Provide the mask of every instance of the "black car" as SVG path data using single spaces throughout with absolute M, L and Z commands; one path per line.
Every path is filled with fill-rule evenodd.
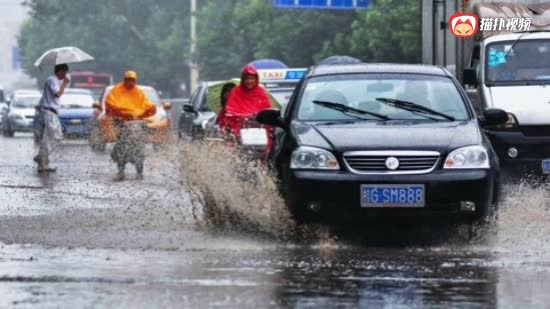
M 483 117 L 477 117 L 464 91 L 454 77 L 445 69 L 433 66 L 386 64 L 358 64 L 352 65 L 319 66 L 311 69 L 295 90 L 284 115 L 276 110 L 264 110 L 256 116 L 259 122 L 277 127 L 269 160 L 269 164 L 280 178 L 281 190 L 293 214 L 299 219 L 322 215 L 381 219 L 402 217 L 410 223 L 422 218 L 430 221 L 440 217 L 446 217 L 459 222 L 472 222 L 486 217 L 496 203 L 499 186 L 499 164 L 497 156 L 482 129 L 483 125 L 492 125 L 507 121 L 506 112 L 499 110 L 487 110 Z

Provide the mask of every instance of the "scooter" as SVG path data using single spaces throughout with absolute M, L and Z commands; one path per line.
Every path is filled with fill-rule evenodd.
M 116 141 L 110 158 L 117 163 L 118 171 L 118 176 L 114 179 L 120 181 L 125 179 L 124 173 L 126 165 L 130 163 L 134 165 L 136 169 L 138 179 L 143 179 L 143 172 L 145 155 L 146 133 L 146 122 L 142 120 L 136 120 L 134 121 L 116 121 L 115 126 L 117 129 L 117 134 Z
M 230 122 L 234 125 L 232 129 L 228 128 L 221 133 L 218 125 L 215 120 L 206 124 L 205 135 L 205 140 L 209 142 L 223 142 L 229 147 L 235 150 L 244 158 L 248 160 L 259 161 L 264 164 L 271 146 L 270 139 L 272 132 L 272 128 L 262 124 L 256 121 L 253 115 L 242 116 L 226 115 Z

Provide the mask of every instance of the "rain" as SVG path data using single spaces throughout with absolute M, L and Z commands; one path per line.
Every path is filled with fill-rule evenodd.
M 550 54 L 549 5 L 547 1 L 303 0 L 123 0 L 112 2 L 73 0 L 0 0 L 0 124 L 0 308 L 548 308 L 550 303 L 550 127 L 548 89 Z M 508 30 L 516 23 L 532 30 Z M 495 29 L 484 28 L 490 20 Z

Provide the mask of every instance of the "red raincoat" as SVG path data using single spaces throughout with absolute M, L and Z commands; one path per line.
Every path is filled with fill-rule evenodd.
M 222 132 L 230 132 L 238 138 L 240 135 L 240 131 L 247 119 L 253 120 L 255 115 L 262 110 L 272 108 L 268 94 L 259 84 L 259 75 L 255 68 L 251 65 L 246 65 L 242 71 L 241 79 L 241 83 L 233 89 L 229 95 L 225 108 L 221 110 L 218 118 L 220 128 Z M 244 85 L 244 80 L 247 75 L 256 75 L 257 79 L 257 83 L 252 89 L 247 89 Z M 268 134 L 268 145 L 267 152 L 271 147 L 271 136 L 272 128 L 266 127 Z

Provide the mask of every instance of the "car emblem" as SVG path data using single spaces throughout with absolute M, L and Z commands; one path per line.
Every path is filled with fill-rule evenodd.
M 394 157 L 390 157 L 386 159 L 385 163 L 386 167 L 390 170 L 396 170 L 399 166 L 400 164 L 398 159 Z

